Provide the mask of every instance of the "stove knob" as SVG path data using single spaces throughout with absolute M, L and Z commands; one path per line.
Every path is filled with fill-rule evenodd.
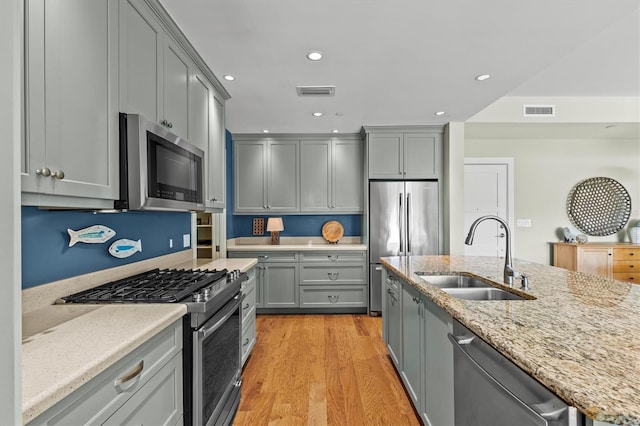
M 202 289 L 202 295 L 205 300 L 209 298 L 211 293 L 211 288 L 209 287 Z
M 202 302 L 204 299 L 203 294 L 202 294 L 198 292 L 192 294 L 192 300 L 195 302 Z

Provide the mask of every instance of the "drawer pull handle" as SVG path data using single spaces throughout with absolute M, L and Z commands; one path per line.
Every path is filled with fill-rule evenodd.
M 266 259 L 269 257 L 266 255 L 259 255 L 258 258 L 261 259 Z
M 328 275 L 330 279 L 334 281 L 338 279 L 339 273 L 335 272 L 329 272 Z
M 330 303 L 334 304 L 338 302 L 339 296 L 340 295 L 328 295 L 328 300 L 329 298 Z
M 632 252 L 628 255 L 632 256 L 635 254 Z
M 327 258 L 333 262 L 336 262 L 334 261 L 338 260 L 338 256 L 334 255 L 328 255 Z
M 250 340 L 247 338 L 246 337 L 243 343 L 243 346 L 245 346 L 249 344 Z
M 244 305 L 243 308 L 244 309 L 248 309 L 250 306 L 250 304 L 248 303 Z
M 136 367 L 114 382 L 114 387 L 120 387 L 124 384 L 138 377 L 142 373 L 144 366 L 144 360 L 141 360 Z

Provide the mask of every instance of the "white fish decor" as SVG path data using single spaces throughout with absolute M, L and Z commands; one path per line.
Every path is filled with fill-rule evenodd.
M 95 225 L 76 231 L 67 228 L 67 231 L 70 237 L 69 248 L 79 242 L 86 243 L 103 243 L 109 240 L 116 235 L 116 232 L 110 228 L 103 225 Z
M 141 240 L 134 241 L 127 239 L 120 239 L 111 244 L 108 251 L 113 256 L 117 258 L 125 258 L 129 257 L 137 252 L 142 252 L 142 245 Z

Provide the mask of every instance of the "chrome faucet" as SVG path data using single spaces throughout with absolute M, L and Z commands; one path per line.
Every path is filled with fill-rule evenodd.
M 465 245 L 472 245 L 475 232 L 478 225 L 485 220 L 492 219 L 500 223 L 505 228 L 506 236 L 505 262 L 503 278 L 504 282 L 510 286 L 513 286 L 513 280 L 517 273 L 513 268 L 512 264 L 511 247 L 511 232 L 507 222 L 497 216 L 491 215 L 486 215 L 475 220 L 472 224 L 465 240 Z

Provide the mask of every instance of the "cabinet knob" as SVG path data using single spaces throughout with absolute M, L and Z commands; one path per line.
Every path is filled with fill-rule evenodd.
M 246 337 L 243 343 L 243 346 L 245 346 L 249 344 L 250 340 L 247 338 Z
M 64 179 L 65 175 L 63 171 L 62 170 L 59 170 L 51 172 L 51 177 L 56 179 L 60 180 Z
M 168 124 L 169 124 L 167 120 L 165 120 L 167 119 L 163 120 L 159 123 L 164 126 L 168 126 Z
M 211 198 L 208 200 L 214 202 L 217 201 L 217 198 L 213 197 L 215 198 Z
M 167 126 L 170 128 L 174 127 L 173 126 L 173 125 L 170 121 Z
M 50 176 L 51 174 L 51 172 L 49 168 L 45 167 L 41 169 L 36 169 L 36 174 L 39 175 L 46 177 Z

